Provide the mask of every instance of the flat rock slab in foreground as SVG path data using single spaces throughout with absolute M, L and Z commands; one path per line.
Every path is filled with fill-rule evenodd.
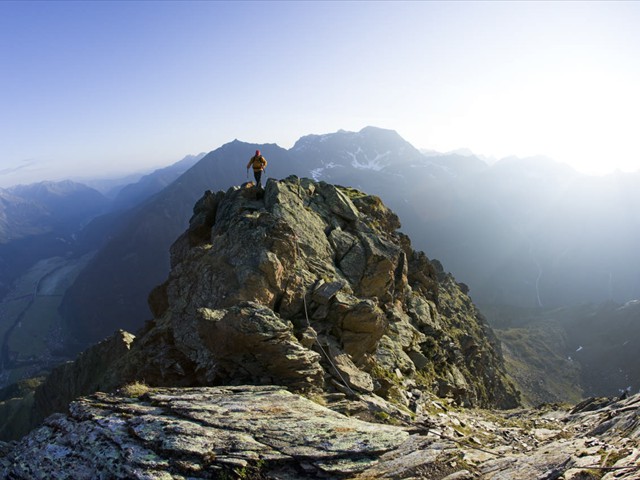
M 304 478 L 370 480 L 377 479 L 412 480 L 639 480 L 640 472 L 640 394 L 623 400 L 589 399 L 569 411 L 558 406 L 527 410 L 495 411 L 448 408 L 439 401 L 431 402 L 435 412 L 417 419 L 409 428 L 369 423 L 336 412 L 273 385 L 178 389 L 158 387 L 136 399 L 99 393 L 72 403 L 68 415 L 56 414 L 16 444 L 0 444 L 0 479 L 198 479 L 291 480 Z M 351 406 L 367 403 L 351 399 Z
M 279 478 L 296 478 L 319 475 L 325 478 L 349 476 L 362 471 L 376 462 L 380 455 L 396 448 L 410 436 L 407 432 L 398 427 L 368 423 L 336 413 L 309 400 L 276 387 L 241 387 L 176 389 L 154 389 L 139 399 L 128 399 L 100 393 L 72 404 L 68 415 L 57 414 L 48 418 L 43 426 L 26 437 L 6 460 L 11 461 L 4 478 L 36 479 L 41 478 L 105 479 L 118 478 L 144 479 L 195 478 Z

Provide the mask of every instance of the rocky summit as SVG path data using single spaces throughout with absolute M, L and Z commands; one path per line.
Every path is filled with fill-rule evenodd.
M 435 262 L 411 248 L 410 239 L 398 231 L 400 221 L 377 197 L 329 184 L 293 177 L 280 181 L 270 179 L 264 190 L 250 186 L 234 187 L 225 192 L 207 192 L 195 205 L 189 228 L 171 246 L 171 269 L 168 279 L 148 295 L 154 317 L 134 340 L 122 332 L 93 348 L 119 353 L 107 369 L 102 366 L 88 379 L 82 374 L 92 368 L 91 349 L 75 362 L 58 368 L 34 395 L 43 416 L 58 410 L 79 395 L 97 390 L 110 391 L 128 382 L 141 381 L 151 386 L 279 385 L 296 392 L 376 395 L 414 413 L 420 408 L 419 396 L 428 392 L 465 406 L 506 408 L 518 406 L 518 393 L 506 376 L 497 340 L 460 285 Z M 84 383 L 74 386 L 73 377 Z
M 519 394 L 506 374 L 499 343 L 461 285 L 437 262 L 412 249 L 410 239 L 400 232 L 399 218 L 376 197 L 351 189 L 294 177 L 279 181 L 270 179 L 264 190 L 247 185 L 215 193 L 207 191 L 195 205 L 189 228 L 172 244 L 170 276 L 148 295 L 154 318 L 135 336 L 121 331 L 57 369 L 13 410 L 21 413 L 4 419 L 4 431 L 17 432 L 39 425 L 19 442 L 0 444 L 0 466 L 6 478 L 443 478 L 555 479 L 569 472 L 606 472 L 605 467 L 625 479 L 638 472 L 628 468 L 638 459 L 638 398 L 621 403 L 593 402 L 571 412 L 557 408 L 537 411 L 505 410 L 519 407 Z
M 430 262 L 423 253 L 412 251 L 409 239 L 397 231 L 400 225 L 397 216 L 387 209 L 378 198 L 320 182 L 292 178 L 282 181 L 270 181 L 263 192 L 254 188 L 234 188 L 224 193 L 208 193 L 196 204 L 189 228 L 171 247 L 171 273 L 166 282 L 151 293 L 150 302 L 156 317 L 131 354 L 137 379 L 161 385 L 277 384 L 299 391 L 334 391 L 372 393 L 410 406 L 412 389 L 425 389 L 468 406 L 516 406 L 518 396 L 504 375 L 500 354 L 487 333 L 488 328 L 458 284 L 437 264 Z

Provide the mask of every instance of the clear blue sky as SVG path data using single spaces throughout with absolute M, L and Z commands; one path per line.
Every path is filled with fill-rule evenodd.
M 288 149 L 301 135 L 360 129 L 368 124 L 393 129 L 417 147 L 444 151 L 465 147 L 482 154 L 495 156 L 545 154 L 588 172 L 640 169 L 638 131 L 640 104 L 640 2 L 235 2 L 1 1 L 0 14 L 0 186 L 45 179 L 110 174 L 167 165 L 190 153 L 209 151 L 233 139 L 276 143 Z

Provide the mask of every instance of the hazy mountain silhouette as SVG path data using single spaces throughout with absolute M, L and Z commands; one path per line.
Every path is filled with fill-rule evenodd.
M 20 197 L 5 189 L 0 189 L 0 244 L 6 243 L 12 240 L 31 235 L 43 233 L 50 229 L 48 224 L 50 220 L 50 214 L 44 207 L 26 199 Z
M 108 201 L 100 192 L 85 185 L 70 181 L 60 182 L 43 182 L 27 185 L 20 185 L 0 190 L 0 244 L 26 237 L 51 232 L 55 232 L 61 235 L 80 228 L 87 220 L 103 212 L 106 208 Z
M 43 182 L 27 185 L 17 185 L 6 190 L 21 198 L 43 207 L 49 213 L 49 228 L 59 232 L 71 232 L 77 230 L 90 219 L 104 212 L 110 201 L 102 194 L 94 189 L 82 184 L 67 180 L 59 182 Z M 37 218 L 34 223 L 40 223 Z
M 565 166 L 551 161 L 537 159 L 509 159 L 499 162 L 478 175 L 460 179 L 454 183 L 456 190 L 455 201 L 448 215 L 429 222 L 430 228 L 424 232 L 426 240 L 433 244 L 433 251 L 453 273 L 469 282 L 474 299 L 480 303 L 507 303 L 525 306 L 549 307 L 595 301 L 613 300 L 621 302 L 640 297 L 640 262 L 633 250 L 640 240 L 640 223 L 637 213 L 640 206 L 640 175 L 596 177 L 581 175 Z
M 165 188 L 197 162 L 205 156 L 205 152 L 197 155 L 189 155 L 177 162 L 167 167 L 156 170 L 149 174 L 142 177 L 136 182 L 127 185 L 120 189 L 115 198 L 111 207 L 114 210 L 122 210 L 134 207 L 153 195 Z

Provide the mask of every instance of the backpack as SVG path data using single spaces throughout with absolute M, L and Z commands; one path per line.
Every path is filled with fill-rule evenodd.
M 254 169 L 257 165 L 260 169 L 263 169 L 265 167 L 266 163 L 266 161 L 262 155 L 258 156 L 254 156 L 253 163 Z

